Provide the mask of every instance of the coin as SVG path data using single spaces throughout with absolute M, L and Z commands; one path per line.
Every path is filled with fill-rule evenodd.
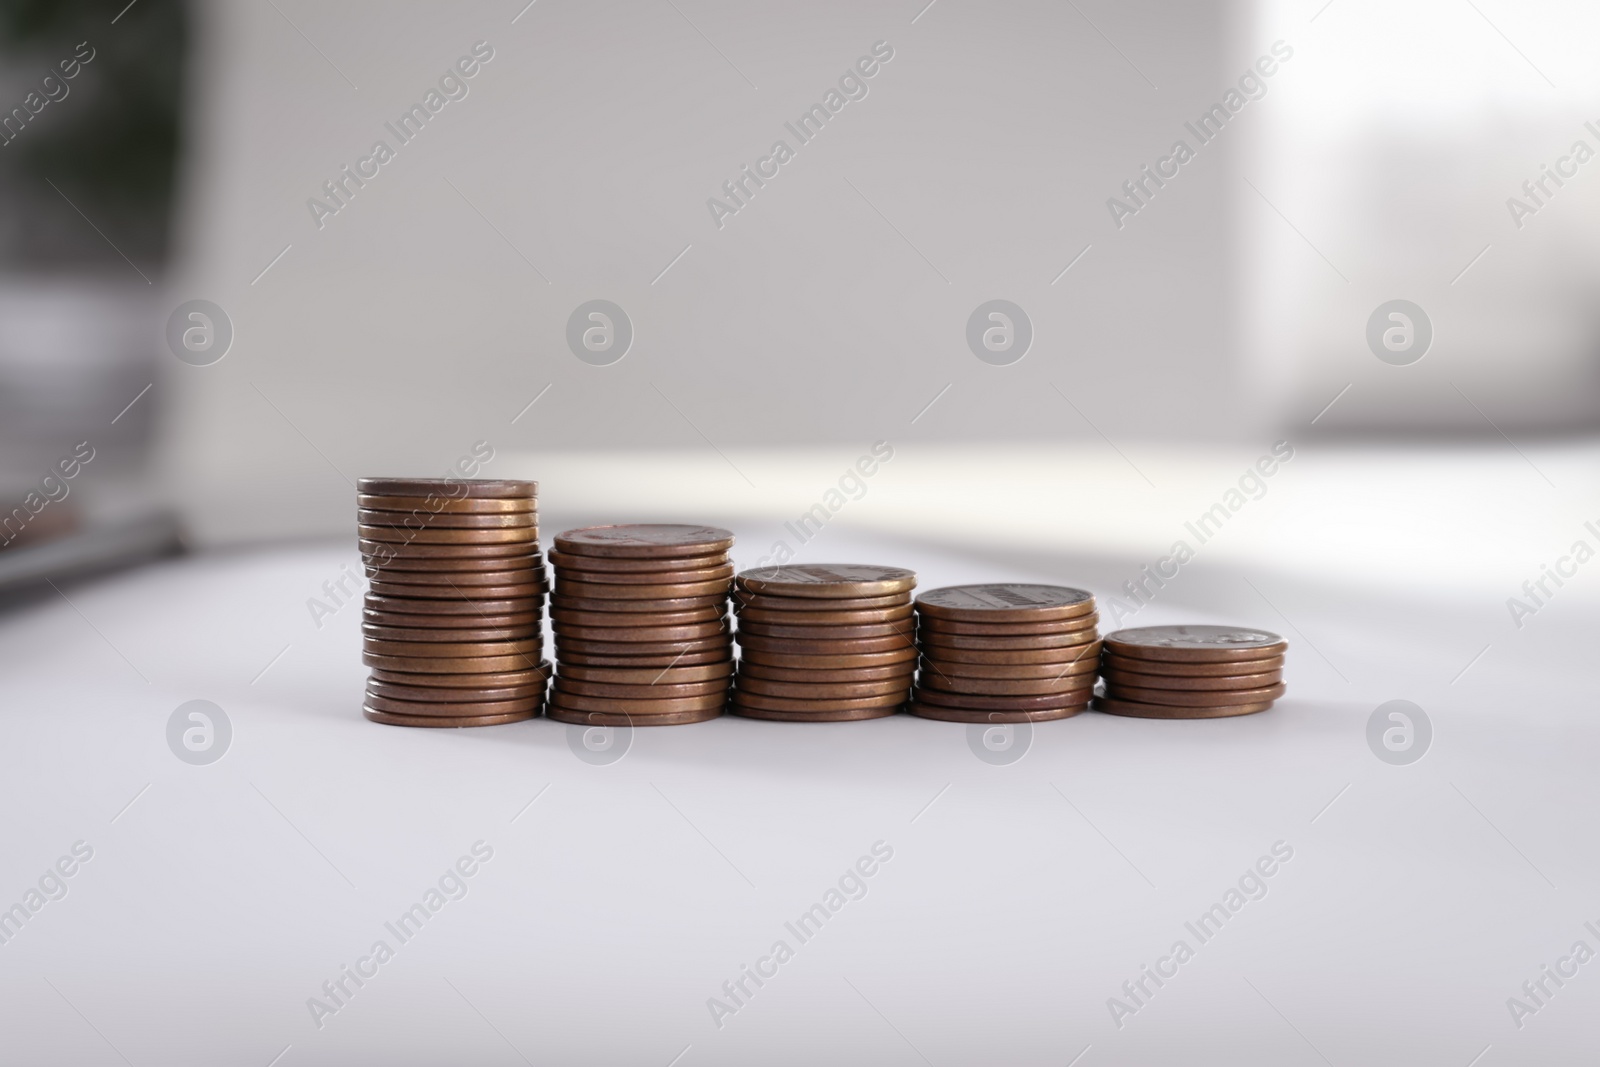
M 1143 627 L 1119 630 L 1104 637 L 1109 650 L 1127 658 L 1143 660 L 1148 659 L 1172 662 L 1216 662 L 1265 658 L 1283 654 L 1288 644 L 1280 635 L 1259 629 L 1208 625 L 1180 625 Z
M 916 601 L 919 611 L 926 615 L 964 621 L 1033 621 L 1056 620 L 1082 616 L 1094 611 L 1094 597 L 1085 590 L 1061 586 L 1018 583 L 986 584 L 943 587 L 920 594 Z
M 912 662 L 906 661 L 873 667 L 858 667 L 842 669 L 787 668 L 767 665 L 744 658 L 739 661 L 739 677 L 783 682 L 816 684 L 861 683 L 884 681 L 902 681 L 908 688 L 914 675 Z
M 592 697 L 619 697 L 635 699 L 665 699 L 711 695 L 726 692 L 729 685 L 728 678 L 718 678 L 700 682 L 673 684 L 617 684 L 589 682 L 558 675 L 554 691 Z
M 521 480 L 506 480 L 451 478 L 403 478 L 365 477 L 357 479 L 357 494 L 388 496 L 425 497 L 437 496 L 455 500 L 466 498 L 536 498 L 538 482 Z
M 545 570 L 538 552 L 521 555 L 489 557 L 395 558 L 382 561 L 364 561 L 363 566 L 367 577 L 390 577 L 404 581 L 407 574 L 450 574 L 504 571 L 536 571 L 543 577 Z
M 536 712 L 526 712 L 481 716 L 424 716 L 402 715 L 378 711 L 368 707 L 363 707 L 363 716 L 371 721 L 391 725 L 430 728 L 461 728 L 497 725 L 521 721 L 535 717 Z
M 540 631 L 537 623 L 510 627 L 469 629 L 465 628 L 409 628 L 380 626 L 364 623 L 362 627 L 363 637 L 378 642 L 409 642 L 438 643 L 520 641 L 536 637 Z
M 1054 634 L 986 637 L 961 634 L 938 634 L 919 630 L 917 639 L 924 649 L 941 653 L 945 649 L 1015 651 L 1062 649 L 1086 646 L 1095 642 L 1093 631 Z
M 444 514 L 477 513 L 483 514 L 537 511 L 537 502 L 535 497 L 471 498 L 448 499 L 442 496 L 390 496 L 358 493 L 357 502 L 358 509 Z
M 1282 655 L 1256 660 L 1233 660 L 1216 663 L 1175 663 L 1118 656 L 1108 648 L 1102 657 L 1102 664 L 1105 670 L 1122 670 L 1136 673 L 1169 675 L 1176 677 L 1208 677 L 1262 673 L 1283 669 L 1285 659 Z
M 737 615 L 742 622 L 777 624 L 788 626 L 820 627 L 865 625 L 897 622 L 912 618 L 913 609 L 910 604 L 890 608 L 868 609 L 849 611 L 809 611 L 799 612 L 750 607 L 739 608 Z
M 1199 707 L 1148 704 L 1106 697 L 1096 697 L 1093 704 L 1096 710 L 1123 716 L 1147 718 L 1176 719 L 1193 719 L 1227 717 L 1250 714 L 1270 709 L 1273 705 L 1272 701 L 1238 705 Z
M 566 640 L 613 641 L 625 643 L 648 642 L 687 641 L 712 637 L 730 632 L 725 624 L 720 622 L 708 622 L 679 626 L 647 627 L 580 627 L 564 624 L 557 628 L 558 635 Z
M 736 681 L 736 692 L 757 694 L 775 697 L 828 699 L 837 698 L 861 698 L 897 695 L 902 703 L 911 688 L 905 677 L 876 681 L 833 683 L 791 682 L 774 681 L 741 675 Z
M 569 581 L 575 578 L 584 583 L 623 586 L 645 586 L 686 585 L 716 582 L 725 583 L 733 576 L 733 564 L 727 563 L 716 567 L 649 572 L 612 572 L 590 571 L 576 572 L 563 568 L 557 573 Z
M 362 539 L 357 543 L 365 561 L 385 565 L 392 561 L 411 559 L 457 559 L 523 556 L 530 555 L 536 545 L 523 541 L 494 544 L 427 544 Z
M 1141 703 L 1197 707 L 1253 704 L 1272 701 L 1282 696 L 1287 689 L 1282 683 L 1268 686 L 1241 690 L 1222 691 L 1157 689 L 1118 685 L 1113 686 L 1108 683 L 1107 694 L 1111 698 Z
M 831 641 L 894 636 L 912 639 L 913 629 L 907 621 L 849 626 L 833 626 L 817 627 L 780 625 L 748 621 L 741 617 L 738 633 L 742 635 L 809 640 L 823 639 Z
M 910 637 L 905 635 L 893 635 L 884 637 L 843 640 L 810 640 L 764 637 L 742 633 L 739 642 L 741 649 L 755 652 L 796 655 L 837 655 L 905 651 L 914 654 L 915 648 Z
M 359 539 L 386 543 L 471 545 L 475 546 L 533 542 L 537 540 L 537 529 L 531 526 L 481 529 L 463 528 L 429 528 L 418 530 L 401 527 L 357 524 Z
M 1051 709 L 1023 711 L 992 711 L 969 710 L 925 704 L 913 700 L 906 708 L 912 714 L 924 718 L 955 722 L 997 725 L 1058 720 L 1079 714 L 1089 706 L 1087 702 Z
M 554 587 L 556 594 L 567 598 L 608 600 L 623 599 L 676 599 L 706 596 L 726 596 L 729 580 L 722 580 L 677 584 L 649 585 L 630 585 L 577 582 L 570 580 L 564 572 L 558 570 Z
M 484 716 L 514 713 L 538 713 L 544 702 L 543 695 L 499 701 L 473 701 L 453 703 L 398 700 L 376 695 L 369 691 L 363 700 L 366 708 L 381 712 L 418 716 Z
M 915 700 L 924 706 L 951 707 L 971 711 L 1026 711 L 1056 709 L 1088 703 L 1093 693 L 1089 686 L 1074 691 L 1030 696 L 988 696 L 969 694 L 958 694 L 919 687 L 915 694 Z
M 1108 685 L 1120 688 L 1125 686 L 1161 690 L 1243 690 L 1275 685 L 1282 681 L 1282 670 L 1249 674 L 1214 676 L 1190 676 L 1139 674 L 1118 670 L 1106 670 L 1101 673 Z
M 369 591 L 379 596 L 421 599 L 474 601 L 479 600 L 502 600 L 526 598 L 541 596 L 545 590 L 543 584 L 529 583 L 513 585 L 479 586 L 431 585 L 416 583 L 402 583 L 376 579 L 369 582 Z
M 433 687 L 392 683 L 374 678 L 369 678 L 366 689 L 368 695 L 413 702 L 460 703 L 523 699 L 531 697 L 543 697 L 546 691 L 546 683 L 498 688 Z
M 433 615 L 423 615 L 381 611 L 365 608 L 362 614 L 363 626 L 424 629 L 434 632 L 471 629 L 501 629 L 517 627 L 539 627 L 543 617 L 537 611 L 511 614 Z
M 553 622 L 572 627 L 630 628 L 639 624 L 631 612 L 588 612 L 554 607 L 550 613 Z M 723 611 L 715 606 L 677 612 L 650 613 L 647 617 L 651 626 L 679 626 L 706 623 L 723 623 L 726 617 Z
M 579 572 L 612 574 L 623 573 L 652 573 L 667 572 L 688 568 L 719 567 L 730 563 L 727 553 L 682 557 L 636 558 L 578 555 L 553 549 L 548 553 L 552 565 Z
M 608 654 L 637 655 L 684 651 L 692 652 L 719 649 L 731 652 L 732 642 L 724 635 L 713 635 L 705 637 L 670 641 L 636 641 L 596 640 L 568 637 L 558 630 L 555 636 L 557 648 L 581 654 Z
M 481 672 L 488 673 L 515 672 L 535 665 L 537 652 L 533 655 L 518 654 L 482 657 L 406 656 L 391 656 L 372 653 L 364 650 L 362 660 L 365 665 L 383 670 L 410 673 L 468 674 Z
M 944 619 L 924 614 L 918 618 L 918 628 L 931 633 L 956 635 L 1007 636 L 1044 635 L 1095 631 L 1098 621 L 1098 613 L 1091 612 L 1086 615 L 1063 620 L 1024 623 L 1012 622 L 968 622 Z
M 480 616 L 491 615 L 522 614 L 540 611 L 543 598 L 536 596 L 508 599 L 420 599 L 407 596 L 397 597 L 368 593 L 363 600 L 364 607 L 370 610 L 431 617 L 458 615 Z
M 399 685 L 419 687 L 502 689 L 544 684 L 552 668 L 548 660 L 542 660 L 530 667 L 503 672 L 445 673 L 424 673 L 396 671 L 382 668 L 372 670 L 369 683 L 374 680 Z
M 896 709 L 906 700 L 903 692 L 855 698 L 787 698 L 740 690 L 735 695 L 740 707 L 771 711 L 809 712 L 820 711 L 835 711 L 883 708 Z
M 903 568 L 853 564 L 791 564 L 750 569 L 740 573 L 737 580 L 740 587 L 757 593 L 806 598 L 847 599 L 884 596 L 908 592 L 916 585 L 916 573 Z
M 610 713 L 625 713 L 637 716 L 721 708 L 726 701 L 725 691 L 721 689 L 706 695 L 672 698 L 623 698 L 586 696 L 557 689 L 551 696 L 551 701 L 567 711 L 586 711 Z
M 534 567 L 524 567 L 519 569 L 487 571 L 395 571 L 384 569 L 374 573 L 369 572 L 369 579 L 401 584 L 434 585 L 453 586 L 461 588 L 476 586 L 499 586 L 525 584 L 545 584 L 540 568 Z
M 546 717 L 554 721 L 574 725 L 597 726 L 659 726 L 687 724 L 701 722 L 719 717 L 724 713 L 721 706 L 694 711 L 635 715 L 624 712 L 611 713 L 569 710 L 552 702 L 546 706 Z
M 757 663 L 772 667 L 826 670 L 841 670 L 868 667 L 878 667 L 894 664 L 908 664 L 916 659 L 915 648 L 908 647 L 887 652 L 844 654 L 803 654 L 764 652 L 752 655 L 747 649 L 741 656 L 741 663 Z
M 732 532 L 718 527 L 676 524 L 627 524 L 596 526 L 565 531 L 555 537 L 555 547 L 562 552 L 579 555 L 633 558 L 687 557 L 724 553 L 735 543 Z
M 727 600 L 726 595 L 634 600 L 615 600 L 572 597 L 557 592 L 551 595 L 551 608 L 564 610 L 613 612 L 628 615 L 655 613 L 669 613 L 711 607 L 719 609 L 719 613 L 726 608 Z
M 575 666 L 567 663 L 560 665 L 563 676 L 571 680 L 620 685 L 688 684 L 697 682 L 729 679 L 735 668 L 732 660 L 724 660 L 697 666 L 621 668 Z
M 967 663 L 997 665 L 1019 665 L 1055 663 L 1064 667 L 1071 663 L 1096 661 L 1102 645 L 1098 641 L 1088 645 L 1030 650 L 979 650 L 938 648 L 938 662 Z
M 493 529 L 537 527 L 537 513 L 533 511 L 489 513 L 457 513 L 423 514 L 408 512 L 359 509 L 357 514 L 358 524 L 408 529 L 459 528 Z
M 669 667 L 683 667 L 731 662 L 731 649 L 711 649 L 691 652 L 618 655 L 606 653 L 581 653 L 557 650 L 563 671 L 574 665 L 598 668 L 648 668 L 658 670 Z
M 770 596 L 749 592 L 736 586 L 732 595 L 741 607 L 773 611 L 802 613 L 833 612 L 895 608 L 912 604 L 909 593 L 857 598 L 833 598 Z
M 924 672 L 932 672 L 949 677 L 964 677 L 984 679 L 1023 680 L 1042 680 L 1059 678 L 1065 676 L 1098 673 L 1099 665 L 1095 657 L 1087 656 L 1074 663 L 1017 664 L 1001 665 L 962 663 L 941 659 L 922 659 L 921 668 Z
M 933 689 L 945 692 L 999 696 L 1042 695 L 1072 692 L 1082 692 L 1093 688 L 1093 679 L 1080 675 L 1069 675 L 1056 679 L 1031 679 L 1019 680 L 968 678 L 957 676 L 945 676 L 923 672 L 918 679 L 918 689 Z
M 364 636 L 363 650 L 377 656 L 400 656 L 473 658 L 495 656 L 524 655 L 541 652 L 542 642 L 537 638 L 514 640 L 473 642 L 407 642 L 379 640 Z
M 892 716 L 900 710 L 901 705 L 896 705 L 845 710 L 796 712 L 792 711 L 776 711 L 743 705 L 736 698 L 731 700 L 727 710 L 744 718 L 778 721 L 797 722 L 837 722 L 866 720 Z

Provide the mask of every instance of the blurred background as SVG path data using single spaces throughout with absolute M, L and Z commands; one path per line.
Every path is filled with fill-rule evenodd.
M 1591 443 L 1599 414 L 1600 162 L 1600 75 L 1591 61 L 1600 13 L 1576 0 L 1526 4 L 1268 0 L 966 4 L 467 3 L 123 2 L 67 4 L 0 3 L 4 135 L 0 158 L 0 488 L 17 527 L 0 557 L 24 577 L 43 572 L 15 555 L 65 536 L 123 537 L 131 553 L 351 534 L 354 477 L 441 473 L 480 440 L 495 450 L 485 475 L 538 477 L 547 514 L 574 520 L 671 517 L 778 524 L 806 512 L 873 441 L 889 442 L 897 457 L 837 524 L 955 543 L 1095 554 L 1123 567 L 1160 551 L 1279 439 L 1304 457 L 1213 555 L 1453 587 L 1521 581 L 1596 502 Z M 1033 331 L 1026 354 L 1004 366 L 976 356 L 967 319 L 994 298 L 1020 306 Z M 633 340 L 608 366 L 579 358 L 568 342 L 569 318 L 595 298 L 621 307 Z M 1368 318 L 1389 300 L 1412 301 L 1427 317 L 1422 358 L 1394 366 L 1369 345 Z M 790 129 L 869 55 L 824 129 L 802 143 Z M 781 140 L 795 152 L 762 187 L 741 176 Z M 52 499 L 46 476 L 84 448 L 94 454 Z M 1176 169 L 1158 188 L 1140 168 Z

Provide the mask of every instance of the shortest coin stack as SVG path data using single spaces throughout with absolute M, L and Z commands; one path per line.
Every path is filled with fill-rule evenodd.
M 904 568 L 845 564 L 804 564 L 751 569 L 737 575 L 739 669 L 730 710 L 745 717 L 791 721 L 840 721 L 875 718 L 895 714 L 905 703 L 914 669 L 911 596 L 916 574 Z
M 1097 710 L 1124 716 L 1179 719 L 1225 717 L 1265 711 L 1286 691 L 1281 676 L 1287 642 L 1277 634 L 1255 629 L 1206 625 L 1135 627 L 1114 632 L 1105 638 L 1101 671 L 1106 684 L 1105 695 L 1095 700 Z
M 363 616 L 363 662 L 372 668 L 363 711 L 368 720 L 395 725 L 453 727 L 492 725 L 534 717 L 543 706 L 550 665 L 542 660 L 542 608 L 546 582 L 537 537 L 536 483 L 525 481 L 365 478 L 358 482 L 360 547 L 369 583 Z
M 1100 648 L 1094 597 L 1084 590 L 1050 585 L 1008 583 L 944 587 L 917 597 L 918 641 L 922 658 L 912 712 L 921 717 L 968 723 L 1022 723 L 1065 718 L 1085 710 L 1091 698 Z

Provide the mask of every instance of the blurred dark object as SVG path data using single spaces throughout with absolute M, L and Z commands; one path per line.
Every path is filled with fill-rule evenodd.
M 37 592 L 48 591 L 50 582 L 80 578 L 180 552 L 184 547 L 176 517 L 166 512 L 135 519 L 103 524 L 99 527 L 31 547 L 14 547 L 0 551 L 0 609 L 10 606 Z

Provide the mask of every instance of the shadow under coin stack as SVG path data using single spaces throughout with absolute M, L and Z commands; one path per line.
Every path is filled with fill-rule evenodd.
M 676 524 L 635 524 L 591 527 L 559 533 L 550 556 L 555 572 L 552 618 L 558 671 L 548 710 L 549 717 L 562 722 L 600 726 L 681 724 L 707 720 L 722 714 L 733 669 L 732 639 L 726 613 L 733 568 L 727 554 L 735 537 L 725 528 Z
M 1100 649 L 1097 632 L 1098 617 L 1093 595 L 1080 589 L 1048 585 L 1007 583 L 944 587 L 923 594 L 917 598 L 918 640 L 922 658 L 911 712 L 922 717 L 968 723 L 1022 723 L 1066 718 L 1084 710 L 1092 698 Z
M 1287 643 L 1279 635 L 1257 629 L 1204 625 L 1144 627 L 1120 630 L 1106 636 L 1101 671 L 1106 683 L 1105 696 L 1096 699 L 1096 709 L 1123 716 L 1178 719 L 1225 717 L 1265 711 L 1285 692 L 1281 674 Z
M 363 616 L 363 662 L 371 668 L 363 713 L 368 719 L 385 724 L 434 727 L 482 726 L 516 721 L 537 715 L 543 705 L 550 666 L 542 658 L 542 606 L 547 584 L 537 538 L 536 483 L 527 481 L 365 478 L 358 481 L 360 547 L 369 583 Z
M 915 663 L 910 594 L 916 583 L 915 573 L 904 568 L 843 564 L 805 564 L 752 569 L 738 574 L 736 592 L 740 662 L 730 710 L 742 716 L 784 721 L 841 721 L 876 718 L 894 714 L 905 704 Z

